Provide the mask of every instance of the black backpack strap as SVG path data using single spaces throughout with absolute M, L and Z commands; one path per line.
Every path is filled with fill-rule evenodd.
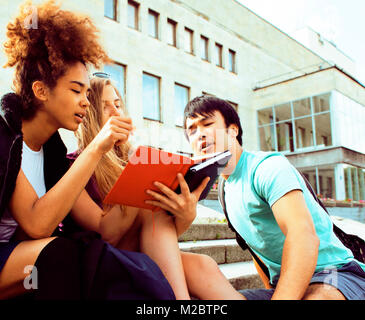
M 236 235 L 238 234 L 230 222 L 227 212 L 225 200 L 225 193 L 224 189 L 225 179 L 220 176 L 219 175 L 218 186 L 218 198 L 222 208 L 228 224 L 229 228 L 236 233 Z M 244 250 L 248 248 L 247 243 L 242 249 Z
M 224 189 L 225 179 L 220 176 L 219 178 L 218 187 L 218 197 L 229 226 L 235 233 L 237 242 L 239 245 L 243 250 L 248 249 L 250 253 L 262 270 L 268 279 L 270 279 L 269 271 L 267 267 L 255 253 L 248 245 L 247 243 L 239 233 L 238 233 L 230 222 L 227 211 L 226 207 L 225 198 L 225 193 Z
M 317 196 L 313 188 L 305 176 L 300 172 L 299 172 L 301 175 L 308 189 L 318 204 L 324 209 L 327 214 L 329 214 L 328 211 L 324 205 L 321 201 Z
M 348 234 L 341 229 L 332 222 L 333 226 L 333 230 L 338 239 L 349 249 L 351 250 L 356 260 L 365 263 L 365 241 L 356 235 Z M 329 213 L 327 209 L 322 202 L 317 196 L 311 185 L 305 176 L 300 172 L 301 175 L 308 189 L 311 193 L 314 198 L 317 202 L 324 210 L 328 215 Z

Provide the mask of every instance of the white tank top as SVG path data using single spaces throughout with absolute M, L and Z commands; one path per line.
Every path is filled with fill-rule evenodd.
M 21 167 L 26 177 L 34 189 L 39 198 L 43 196 L 46 192 L 46 189 L 44 179 L 44 158 L 43 147 L 41 147 L 40 151 L 34 151 L 29 148 L 23 140 L 23 149 Z M 18 224 L 14 219 L 10 211 L 6 209 L 0 220 L 0 242 L 8 242 L 14 233 Z

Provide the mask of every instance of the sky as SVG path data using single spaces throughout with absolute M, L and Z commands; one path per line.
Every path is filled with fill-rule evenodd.
M 355 61 L 358 74 L 352 75 L 365 85 L 365 0 L 237 0 L 252 11 L 289 35 L 294 37 L 293 32 L 306 26 L 309 26 L 316 31 L 320 33 L 323 37 L 332 42 L 344 53 Z

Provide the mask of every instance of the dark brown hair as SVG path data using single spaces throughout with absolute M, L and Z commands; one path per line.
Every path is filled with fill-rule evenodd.
M 186 132 L 186 122 L 187 118 L 196 118 L 200 115 L 212 115 L 216 111 L 220 112 L 224 119 L 227 129 L 232 123 L 238 127 L 238 134 L 236 138 L 242 147 L 242 136 L 243 132 L 242 128 L 238 114 L 231 104 L 227 101 L 210 95 L 201 95 L 188 102 L 184 110 L 184 132 L 187 139 L 188 139 Z
M 79 61 L 86 65 L 91 64 L 98 68 L 109 59 L 98 41 L 98 31 L 89 17 L 68 11 L 61 10 L 54 0 L 50 0 L 40 5 L 32 5 L 32 1 L 26 1 L 20 8 L 20 12 L 14 20 L 7 25 L 7 40 L 4 44 L 5 50 L 8 60 L 4 67 L 16 67 L 13 83 L 15 92 L 20 96 L 23 102 L 22 118 L 31 119 L 35 114 L 39 106 L 32 91 L 32 85 L 34 81 L 42 81 L 51 89 L 55 87 L 58 79 L 63 75 L 70 66 Z M 35 29 L 33 21 L 29 21 L 29 8 L 32 8 L 36 19 Z M 26 24 L 31 22 L 33 24 L 28 26 Z

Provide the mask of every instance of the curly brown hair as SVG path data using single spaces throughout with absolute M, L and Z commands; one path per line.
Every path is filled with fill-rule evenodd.
M 20 12 L 14 20 L 7 25 L 7 40 L 4 44 L 5 50 L 8 60 L 4 67 L 16 67 L 13 83 L 15 92 L 22 98 L 24 107 L 22 114 L 22 119 L 31 119 L 35 114 L 39 106 L 33 93 L 32 86 L 34 81 L 43 81 L 50 89 L 54 88 L 59 78 L 64 75 L 68 68 L 73 64 L 79 61 L 86 65 L 90 64 L 99 69 L 102 64 L 110 61 L 106 53 L 98 41 L 98 30 L 89 17 L 60 9 L 60 5 L 51 0 L 39 5 L 32 5 L 32 1 L 26 1 L 20 8 Z M 33 8 L 37 15 L 37 28 L 29 28 L 26 24 L 29 20 L 29 8 Z

